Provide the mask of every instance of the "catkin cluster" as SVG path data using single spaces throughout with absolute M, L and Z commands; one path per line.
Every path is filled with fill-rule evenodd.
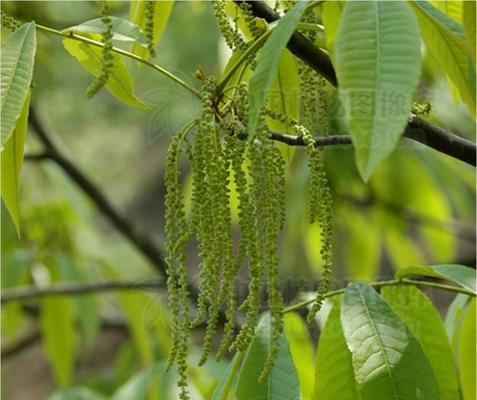
M 114 66 L 114 57 L 112 51 L 113 46 L 112 41 L 113 34 L 112 30 L 113 28 L 111 19 L 108 14 L 110 9 L 104 0 L 101 12 L 102 18 L 102 22 L 104 26 L 104 30 L 102 33 L 102 41 L 104 45 L 102 51 L 102 69 L 100 74 L 89 86 L 86 93 L 87 97 L 90 98 L 97 94 L 102 87 L 108 82 Z
M 178 364 L 182 398 L 187 398 L 185 361 L 190 328 L 205 324 L 205 335 L 199 364 L 205 363 L 212 351 L 213 340 L 217 332 L 219 321 L 223 321 L 223 332 L 216 354 L 218 360 L 229 351 L 245 351 L 253 338 L 262 308 L 266 305 L 271 315 L 271 338 L 268 355 L 260 377 L 262 381 L 269 377 L 277 353 L 283 328 L 283 302 L 278 277 L 278 239 L 285 222 L 285 162 L 267 127 L 267 122 L 270 118 L 292 127 L 305 143 L 310 173 L 310 223 L 319 223 L 321 234 L 321 254 L 324 264 L 317 296 L 309 314 L 310 320 L 321 307 L 325 293 L 329 290 L 332 262 L 333 206 L 324 165 L 323 155 L 310 132 L 328 135 L 328 99 L 326 82 L 308 67 L 302 64 L 299 69 L 300 76 L 302 112 L 298 121 L 265 107 L 261 110 L 255 135 L 251 138 L 246 131 L 248 124 L 248 89 L 245 83 L 238 84 L 226 104 L 219 107 L 215 79 L 203 76 L 202 113 L 196 122 L 194 136 L 187 141 L 186 151 L 192 174 L 191 216 L 186 219 L 180 194 L 179 171 L 179 159 L 181 144 L 187 132 L 181 131 L 171 143 L 166 170 L 167 197 L 166 232 L 168 239 L 169 289 L 174 332 L 170 362 Z M 199 278 L 195 315 L 189 319 L 187 281 L 184 250 L 186 241 L 193 238 L 196 242 L 199 254 L 198 274 Z M 213 1 L 214 13 L 227 44 L 233 50 L 245 51 L 246 45 L 237 27 L 238 18 L 228 19 L 223 1 Z M 240 11 L 253 37 L 257 38 L 261 33 L 247 4 L 239 3 Z M 237 276 L 246 272 L 248 280 L 247 295 L 244 300 L 237 298 Z M 237 198 L 238 226 L 232 225 L 231 198 L 231 186 Z M 244 314 L 240 327 L 237 323 L 239 312 Z M 247 63 L 252 69 L 255 61 L 252 57 Z
M 153 36 L 154 28 L 154 21 L 155 1 L 146 1 L 145 8 L 145 33 L 147 42 L 147 46 L 150 56 L 153 57 L 155 56 L 155 52 Z
M 333 220 L 333 207 L 332 198 L 326 174 L 322 150 L 316 147 L 313 137 L 305 126 L 296 126 L 297 134 L 302 137 L 306 145 L 310 175 L 309 198 L 309 209 L 310 223 L 318 222 L 321 234 L 321 246 L 320 253 L 324 264 L 316 297 L 308 315 L 308 320 L 311 321 L 314 316 L 321 308 L 325 293 L 330 289 L 330 279 L 332 272 L 332 252 Z M 304 67 L 301 73 L 303 93 L 303 119 L 307 126 L 311 127 L 314 132 L 320 132 L 322 136 L 328 135 L 328 99 L 326 81 L 321 77 L 316 76 L 308 67 Z M 307 93 L 314 93 L 313 97 Z
M 219 26 L 221 33 L 225 40 L 228 47 L 233 50 L 245 50 L 246 46 L 245 42 L 242 37 L 239 31 L 238 24 L 238 15 L 233 20 L 231 25 L 225 9 L 225 0 L 214 0 L 212 1 L 214 12 L 214 14 Z
M 8 16 L 2 9 L 1 12 L 1 26 L 12 31 L 14 31 L 21 26 L 21 23 L 12 17 Z

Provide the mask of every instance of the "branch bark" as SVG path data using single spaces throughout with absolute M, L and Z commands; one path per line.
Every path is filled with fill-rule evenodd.
M 419 118 L 412 116 L 410 119 L 403 136 L 419 142 L 440 152 L 467 163 L 476 167 L 476 145 L 469 141 Z M 330 82 L 336 88 L 338 84 L 335 71 L 329 56 L 321 50 L 315 47 L 308 39 L 298 32 L 295 32 L 288 43 L 287 48 L 297 57 Z M 261 0 L 233 0 L 237 3 L 245 2 L 250 5 L 252 13 L 257 17 L 265 19 L 269 23 L 279 20 L 281 16 L 275 12 Z M 298 138 L 277 136 L 273 139 L 292 145 L 303 145 Z M 320 145 L 328 145 L 326 141 Z
M 126 237 L 151 263 L 155 268 L 159 272 L 164 276 L 166 275 L 166 264 L 163 256 L 161 252 L 150 238 L 138 232 L 132 224 L 119 214 L 102 192 L 84 173 L 65 156 L 50 137 L 38 118 L 35 110 L 31 108 L 28 121 L 39 139 L 45 147 L 45 152 L 41 154 L 32 156 L 36 160 L 49 159 L 55 162 L 77 185 L 94 203 L 104 216 L 112 223 L 114 227 Z

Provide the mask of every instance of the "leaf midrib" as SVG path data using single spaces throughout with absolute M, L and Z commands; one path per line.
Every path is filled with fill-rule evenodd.
M 18 65 L 22 56 L 25 47 L 25 43 L 28 36 L 29 37 L 30 32 L 30 28 L 28 28 L 25 35 L 24 36 L 19 50 L 18 57 L 16 57 L 16 60 L 12 75 L 10 79 L 9 78 L 8 86 L 4 92 L 5 92 L 4 97 L 3 95 L 1 106 L 3 112 L 4 109 L 4 104 L 10 93 L 11 85 L 14 79 L 14 76 L 17 76 L 18 72 Z
M 383 343 L 376 327 L 374 321 L 369 312 L 367 305 L 363 296 L 360 289 L 358 287 L 358 294 L 364 306 L 365 311 L 369 321 L 370 321 L 370 325 L 374 333 L 378 340 L 377 340 L 380 348 L 383 355 L 383 358 L 385 362 L 386 369 L 388 372 L 391 381 L 391 385 L 396 399 L 399 399 L 399 395 L 395 386 L 390 366 L 388 361 Z

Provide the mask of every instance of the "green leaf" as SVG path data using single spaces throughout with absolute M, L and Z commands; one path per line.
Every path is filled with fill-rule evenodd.
M 274 112 L 283 115 L 287 115 L 295 120 L 299 120 L 300 106 L 300 82 L 295 58 L 286 48 L 280 56 L 277 74 L 270 87 L 267 102 L 268 107 Z M 268 118 L 267 125 L 271 131 L 287 134 L 293 134 L 293 127 L 278 121 Z M 294 147 L 281 143 L 277 144 L 285 160 L 289 165 L 293 159 L 294 151 Z
M 242 363 L 243 353 L 237 353 L 227 367 L 225 371 L 215 389 L 212 395 L 211 400 L 226 400 L 230 398 L 233 386 L 237 379 L 237 373 Z
M 396 287 L 386 287 L 381 290 L 381 295 L 396 313 L 403 321 L 418 341 L 430 363 L 434 373 L 442 400 L 454 400 L 458 398 L 458 379 L 454 361 L 453 352 L 448 340 L 443 322 L 438 312 L 434 307 L 432 303 L 426 295 L 414 286 L 406 286 Z
M 104 396 L 86 387 L 77 387 L 64 391 L 59 391 L 54 393 L 48 397 L 48 400 L 107 400 Z
M 23 163 L 24 146 L 25 142 L 28 125 L 28 117 L 30 101 L 30 93 L 28 92 L 20 115 L 18 119 L 13 133 L 7 141 L 1 153 L 1 196 L 15 226 L 17 234 L 20 237 L 20 227 L 19 208 L 18 195 L 20 171 Z
M 75 351 L 75 331 L 72 301 L 65 297 L 46 297 L 41 300 L 40 327 L 42 335 L 45 352 L 52 366 L 54 376 L 56 381 L 59 386 L 64 388 L 70 385 L 73 370 Z
M 174 1 L 154 1 L 153 34 L 152 41 L 155 47 L 159 42 L 161 37 L 165 29 L 171 13 Z M 130 20 L 144 30 L 145 30 L 146 23 L 145 10 L 145 5 L 146 1 L 131 1 L 130 6 Z M 149 54 L 147 50 L 140 46 L 134 46 L 133 52 L 143 58 L 147 58 Z
M 464 1 L 463 8 L 463 25 L 468 46 L 471 53 L 474 64 L 475 66 L 476 58 L 476 1 Z
M 155 366 L 150 368 L 135 375 L 116 391 L 111 398 L 111 400 L 137 400 L 146 399 L 149 389 L 153 375 L 157 372 L 157 366 Z
M 476 397 L 476 300 L 474 298 L 469 306 L 463 323 L 459 341 L 459 370 L 461 385 L 463 396 L 463 400 L 474 400 Z
M 418 18 L 421 33 L 427 48 L 434 58 L 439 67 L 445 72 L 450 80 L 457 88 L 463 101 L 468 107 L 471 112 L 475 115 L 476 100 L 474 87 L 475 77 L 475 66 L 471 65 L 468 49 L 464 37 L 460 35 L 462 28 L 446 15 L 428 3 L 423 1 L 410 3 L 412 6 Z
M 462 18 L 463 3 L 467 1 L 447 0 L 432 0 L 431 3 L 437 8 L 447 15 L 455 21 L 460 22 Z
M 474 291 L 476 290 L 475 282 L 476 280 L 476 271 L 472 268 L 460 265 L 446 264 L 441 265 L 427 266 L 413 266 L 401 268 L 396 272 L 395 277 L 397 279 L 401 279 L 411 275 L 418 275 L 442 279 L 450 281 L 459 285 L 462 287 L 470 289 Z
M 354 1 L 346 3 L 336 35 L 335 50 L 336 69 L 340 93 L 344 103 L 349 130 L 353 140 L 358 168 L 363 179 L 367 181 L 376 167 L 397 145 L 406 125 L 412 106 L 413 97 L 421 72 L 421 60 L 419 32 L 415 17 L 406 2 L 367 2 Z
M 86 344 L 90 345 L 94 344 L 98 333 L 100 329 L 100 319 L 98 303 L 95 295 L 82 295 L 73 297 L 72 300 L 76 310 L 81 328 L 83 332 Z M 61 275 L 62 281 L 68 282 L 84 283 L 88 281 L 83 271 L 79 267 L 78 263 L 68 255 L 63 255 L 58 258 L 58 265 L 61 271 Z
M 309 1 L 305 1 L 299 1 L 279 22 L 264 45 L 257 61 L 257 66 L 249 82 L 249 111 L 248 130 L 249 140 L 253 139 L 257 127 L 259 115 L 273 81 L 276 77 L 279 66 L 280 55 L 287 44 L 302 16 Z
M 133 92 L 133 84 L 131 76 L 124 62 L 118 54 L 112 54 L 113 60 L 113 69 L 110 77 L 105 86 L 118 100 L 128 105 L 146 109 L 148 106 L 136 97 Z M 63 43 L 66 50 L 79 61 L 82 66 L 97 78 L 101 74 L 102 66 L 102 49 L 87 44 L 73 39 L 64 39 Z
M 135 24 L 127 20 L 111 16 L 108 18 L 110 18 L 112 25 L 113 40 L 128 42 L 135 42 L 147 47 L 147 40 L 143 31 Z M 102 18 L 97 18 L 85 22 L 81 24 L 66 28 L 63 32 L 88 33 L 101 33 L 105 30 Z
M 270 317 L 266 313 L 262 318 L 257 328 L 256 333 L 249 348 L 246 353 L 237 383 L 236 400 L 270 400 L 280 398 L 291 400 L 300 400 L 300 388 L 296 369 L 294 365 L 288 344 L 284 335 L 280 335 L 280 348 L 269 377 L 266 382 L 260 383 L 258 381 L 266 360 L 270 343 Z
M 354 375 L 351 354 L 346 344 L 340 320 L 340 302 L 336 301 L 328 317 L 324 328 L 320 336 L 316 361 L 315 378 L 315 398 L 321 400 L 358 400 L 359 396 Z
M 334 63 L 334 48 L 338 26 L 345 5 L 345 1 L 328 1 L 323 3 L 322 8 L 322 16 L 323 24 L 325 28 L 327 48 L 331 58 Z
M 302 400 L 313 399 L 314 370 L 310 367 L 314 364 L 314 352 L 307 324 L 303 320 L 297 313 L 286 313 L 284 316 L 284 333 L 287 339 L 294 364 L 297 370 L 302 396 Z
M 368 285 L 361 283 L 350 283 L 347 288 L 341 302 L 341 322 L 347 345 L 351 352 L 354 371 L 361 398 L 368 400 L 394 399 L 399 400 L 436 400 L 440 399 L 436 380 L 429 362 L 418 342 L 406 326 L 385 301 Z
M 139 353 L 144 364 L 149 365 L 153 363 L 153 355 L 152 348 L 146 328 L 144 318 L 144 309 L 147 304 L 145 295 L 141 293 L 120 293 L 118 296 L 127 318 L 130 332 Z
M 471 299 L 468 295 L 462 294 L 458 294 L 454 299 L 448 309 L 446 315 L 445 324 L 447 335 L 452 346 L 453 350 L 456 355 L 458 354 L 458 346 L 459 338 L 463 321 L 467 311 L 468 305 Z
M 1 83 L 1 148 L 2 150 L 15 129 L 16 123 L 22 112 L 32 80 L 35 54 L 36 48 L 36 30 L 34 21 L 23 25 L 11 34 L 1 49 L 2 54 L 0 67 Z

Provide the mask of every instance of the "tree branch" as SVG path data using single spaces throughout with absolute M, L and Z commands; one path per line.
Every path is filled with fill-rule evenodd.
M 405 131 L 404 136 L 416 141 L 420 142 L 440 152 L 467 163 L 476 167 L 476 145 L 473 143 L 461 137 L 416 117 L 412 116 L 409 121 Z M 329 56 L 321 50 L 315 47 L 308 39 L 298 32 L 295 32 L 286 46 L 293 54 L 299 58 L 306 64 L 330 82 L 336 88 L 338 84 L 335 71 Z M 257 17 L 265 19 L 269 23 L 280 19 L 280 15 L 275 12 L 261 0 L 233 0 L 237 3 L 247 2 L 250 5 L 252 13 Z M 278 136 L 273 139 L 281 141 L 290 145 L 302 145 L 299 140 L 288 137 L 282 137 Z
M 164 280 L 157 280 L 153 281 L 140 282 L 124 281 L 120 281 L 93 283 L 63 283 L 44 288 L 30 287 L 21 287 L 10 289 L 3 289 L 1 295 L 1 304 L 16 300 L 24 300 L 28 299 L 48 296 L 77 295 L 83 295 L 100 292 L 112 291 L 116 291 L 120 290 L 125 291 L 131 290 L 162 289 L 166 287 Z
M 45 147 L 45 153 L 26 158 L 35 160 L 49 159 L 55 162 L 77 185 L 95 204 L 101 212 L 113 225 L 120 232 L 149 260 L 158 272 L 165 276 L 166 274 L 166 264 L 160 250 L 156 246 L 151 239 L 140 233 L 133 227 L 132 223 L 128 221 L 119 214 L 97 186 L 76 166 L 70 161 L 63 154 L 47 133 L 37 117 L 35 110 L 31 108 L 29 116 L 30 125 L 33 129 L 38 137 Z

